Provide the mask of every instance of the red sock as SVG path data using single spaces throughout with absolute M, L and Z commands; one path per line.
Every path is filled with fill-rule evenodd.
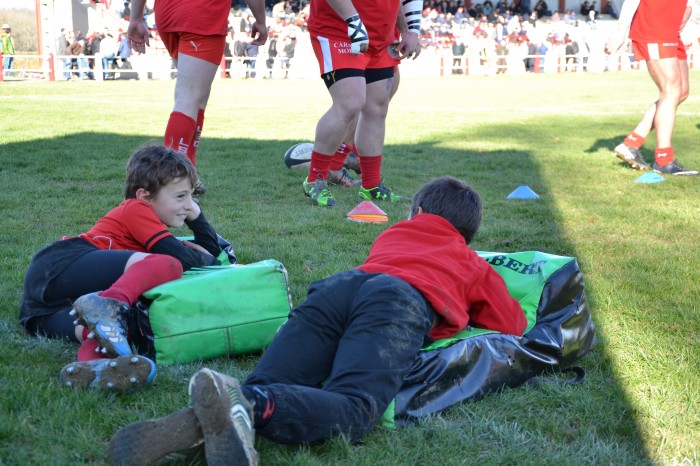
M 362 175 L 362 187 L 369 190 L 377 187 L 381 179 L 381 173 L 382 157 L 381 155 L 373 156 L 359 156 L 358 154 Z
M 312 150 L 312 155 L 310 165 L 309 173 L 307 179 L 308 182 L 313 182 L 319 179 L 327 179 L 329 170 L 330 164 L 334 156 L 322 154 Z
M 625 145 L 629 147 L 640 149 L 645 142 L 645 138 L 639 135 L 633 131 L 627 135 L 623 143 Z
M 83 341 L 80 346 L 78 350 L 77 357 L 77 361 L 87 361 L 104 358 L 104 355 L 101 353 L 95 351 L 98 347 L 98 343 L 95 339 L 87 338 L 89 331 L 87 328 L 84 328 L 82 334 Z
M 193 164 L 196 166 L 196 155 L 200 139 L 203 126 L 204 116 L 204 109 L 200 109 L 198 113 L 195 132 L 192 143 L 189 150 L 188 155 Z
M 122 276 L 108 289 L 98 294 L 101 296 L 115 299 L 119 301 L 127 303 L 129 306 L 133 305 L 144 292 L 161 284 L 180 278 L 183 272 L 182 265 L 178 260 L 171 256 L 159 254 L 151 254 L 130 266 Z
M 329 170 L 336 171 L 342 169 L 348 152 L 350 147 L 345 143 L 341 143 L 341 144 L 336 152 L 333 156 L 332 160 L 330 164 Z
M 670 163 L 674 160 L 674 152 L 673 147 L 661 148 L 657 147 L 655 150 L 655 160 L 658 166 L 664 166 Z
M 172 112 L 167 125 L 164 138 L 164 145 L 175 150 L 180 153 L 189 157 L 194 165 L 194 160 L 190 157 L 189 153 L 196 131 L 196 121 L 184 114 L 179 112 Z

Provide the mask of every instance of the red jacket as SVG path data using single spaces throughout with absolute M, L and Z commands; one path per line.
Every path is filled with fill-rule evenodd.
M 431 337 L 437 339 L 450 337 L 468 325 L 497 331 L 508 334 L 522 335 L 528 323 L 519 303 L 510 296 L 503 279 L 489 264 L 468 247 L 463 236 L 444 218 L 433 214 L 419 214 L 411 219 L 397 223 L 383 232 L 373 243 L 366 261 L 358 269 L 370 273 L 385 273 L 402 279 L 420 291 L 441 317 L 431 332 Z

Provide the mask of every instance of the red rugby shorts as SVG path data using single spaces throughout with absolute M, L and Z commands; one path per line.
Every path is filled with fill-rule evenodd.
M 644 61 L 671 58 L 677 58 L 680 60 L 687 60 L 687 54 L 683 43 L 678 37 L 677 41 L 660 43 L 647 43 L 632 41 L 634 56 L 636 61 Z
M 226 36 L 212 35 L 201 35 L 192 33 L 180 32 L 161 32 L 160 35 L 170 55 L 173 59 L 177 59 L 179 53 L 195 57 L 218 65 L 221 61 L 223 56 L 225 46 Z

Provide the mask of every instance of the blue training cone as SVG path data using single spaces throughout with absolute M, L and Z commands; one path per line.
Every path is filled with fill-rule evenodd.
M 532 189 L 527 186 L 523 185 L 516 189 L 507 196 L 507 199 L 538 199 L 539 197 Z
M 654 172 L 646 172 L 634 181 L 637 183 L 642 183 L 646 184 L 664 182 L 664 177 Z

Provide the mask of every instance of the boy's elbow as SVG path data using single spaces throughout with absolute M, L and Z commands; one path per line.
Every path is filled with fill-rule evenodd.
M 515 328 L 516 326 L 516 331 L 514 334 L 521 336 L 523 335 L 528 325 L 528 322 L 525 314 L 518 304 L 519 311 L 515 314 L 517 315 L 516 323 Z
M 527 319 L 524 313 L 520 308 L 518 311 L 513 313 L 511 318 L 503 322 L 503 329 L 501 329 L 501 333 L 519 336 L 523 335 L 527 327 L 528 323 Z

